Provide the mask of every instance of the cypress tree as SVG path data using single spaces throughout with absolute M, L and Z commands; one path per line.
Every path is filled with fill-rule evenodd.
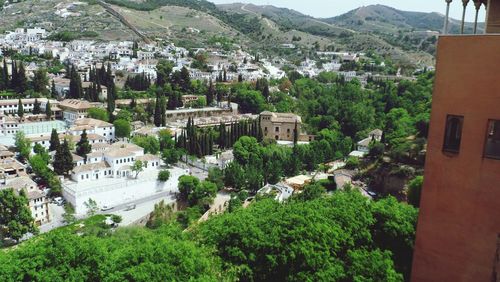
M 166 125 L 166 106 L 167 102 L 165 96 L 162 95 L 160 99 L 160 110 L 161 122 L 161 126 L 165 127 Z
M 154 123 L 156 127 L 162 126 L 161 125 L 162 120 L 161 113 L 161 107 L 159 98 L 157 95 L 156 99 L 154 115 Z
M 54 80 L 52 80 L 51 87 L 51 96 L 53 99 L 57 99 L 58 96 L 57 93 Z
M 258 120 L 257 133 L 257 138 L 258 142 L 261 142 L 263 139 L 263 134 L 261 125 L 260 121 L 260 117 Z
M 80 140 L 76 145 L 76 153 L 80 156 L 84 158 L 86 164 L 87 160 L 87 153 L 88 155 L 91 151 L 91 146 L 88 139 L 87 135 L 86 130 L 83 130 Z
M 298 125 L 297 121 L 295 121 L 295 125 L 293 133 L 294 134 L 293 138 L 293 142 L 295 146 L 296 145 L 298 141 Z
M 226 137 L 226 126 L 221 122 L 219 126 L 219 145 L 220 149 L 225 149 L 226 147 L 225 143 Z
M 266 100 L 267 101 L 269 101 L 270 93 L 269 86 L 266 80 L 266 85 L 265 83 L 264 87 L 262 91 L 262 94 Z
M 47 101 L 45 112 L 48 119 L 51 119 L 52 115 L 52 113 L 51 106 L 49 101 Z
M 6 59 L 4 56 L 3 62 L 3 66 L 2 73 L 3 73 L 2 77 L 4 81 L 4 85 L 5 89 L 9 88 L 10 84 L 8 71 Z
M 11 79 L 9 85 L 11 89 L 16 90 L 18 86 L 18 76 L 17 65 L 15 60 L 12 60 L 11 63 Z
M 209 144 L 208 148 L 209 152 L 208 150 L 208 155 L 213 155 L 214 152 L 213 151 L 214 142 L 213 140 L 213 136 L 210 131 L 209 136 L 209 141 L 208 146 Z
M 60 142 L 56 129 L 52 129 L 50 140 L 50 142 L 49 151 L 53 151 L 57 150 L 60 146 Z
M 215 93 L 215 89 L 212 80 L 210 79 L 209 87 L 207 93 L 206 97 L 207 105 L 212 105 L 214 99 Z
M 108 88 L 107 103 L 107 108 L 110 118 L 112 117 L 115 110 L 116 89 L 114 82 L 111 81 Z
M 36 115 L 40 114 L 41 112 L 41 108 L 40 108 L 41 106 L 37 99 L 35 99 L 33 109 L 33 114 Z
M 19 99 L 18 102 L 18 107 L 17 112 L 18 116 L 22 118 L 24 114 L 23 104 L 22 103 L 21 99 Z
M 7 89 L 7 85 L 4 71 L 3 67 L 0 67 L 0 90 L 4 90 Z
M 72 170 L 74 166 L 73 161 L 73 160 L 69 147 L 68 141 L 65 139 L 62 145 L 57 148 L 53 163 L 54 171 L 59 175 L 67 174 L 68 172 Z
M 82 91 L 82 87 L 81 78 L 74 66 L 72 64 L 70 72 L 70 74 L 69 97 L 74 99 L 78 99 L 82 98 L 83 94 Z

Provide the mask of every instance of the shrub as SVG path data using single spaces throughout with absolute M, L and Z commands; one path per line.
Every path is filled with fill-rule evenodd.
M 166 170 L 163 170 L 159 172 L 158 176 L 158 180 L 162 182 L 167 182 L 170 177 L 170 171 Z

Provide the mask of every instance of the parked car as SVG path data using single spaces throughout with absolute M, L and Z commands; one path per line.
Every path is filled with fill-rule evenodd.
M 134 204 L 130 204 L 132 205 L 128 205 L 125 210 L 126 211 L 134 210 L 136 207 L 136 205 Z
M 64 203 L 64 199 L 61 197 L 56 197 L 53 202 L 59 206 L 62 206 Z
M 105 205 L 101 208 L 101 211 L 108 211 L 112 209 L 113 209 L 113 207 Z

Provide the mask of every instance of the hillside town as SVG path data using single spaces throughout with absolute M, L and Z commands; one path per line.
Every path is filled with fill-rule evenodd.
M 201 96 L 189 94 L 182 95 L 182 107 L 164 110 L 165 123 L 158 128 L 151 119 L 131 122 L 130 133 L 117 135 L 114 124 L 91 117 L 96 110 L 108 111 L 110 89 L 100 84 L 96 99 L 78 99 L 71 94 L 74 78 L 68 71 L 77 74 L 82 92 L 86 95 L 95 88 L 95 70 L 108 72 L 114 84 L 124 84 L 124 73 L 127 77 L 142 76 L 148 81 L 158 81 L 157 73 L 160 60 L 171 61 L 171 72 L 188 70 L 190 79 L 208 83 L 216 82 L 275 80 L 283 79 L 286 74 L 280 68 L 287 62 L 282 59 L 260 59 L 256 56 L 241 50 L 229 53 L 222 50 L 198 48 L 189 50 L 170 44 L 159 43 L 150 44 L 127 41 L 117 42 L 101 42 L 78 40 L 66 42 L 48 40 L 50 33 L 43 28 L 19 28 L 0 36 L 0 49 L 4 56 L 3 64 L 5 75 L 13 80 L 16 62 L 9 54 L 50 59 L 34 61 L 24 67 L 25 74 L 28 79 L 36 79 L 37 71 L 48 68 L 52 70 L 45 79 L 50 82 L 45 87 L 49 97 L 12 99 L 14 95 L 5 92 L 0 101 L 1 134 L 0 142 L 4 146 L 2 171 L 5 180 L 3 186 L 27 191 L 32 210 L 38 211 L 38 207 L 43 207 L 43 212 L 32 212 L 38 226 L 54 221 L 62 222 L 62 211 L 54 206 L 69 202 L 76 215 L 82 216 L 86 214 L 88 201 L 95 201 L 102 210 L 118 206 L 134 205 L 134 201 L 157 195 L 159 199 L 164 195 L 158 192 L 169 191 L 169 196 L 177 192 L 177 179 L 181 174 L 192 173 L 190 169 L 171 168 L 173 179 L 159 186 L 155 181 L 162 166 L 166 165 L 157 154 L 145 154 L 144 149 L 130 142 L 134 136 L 158 136 L 160 131 L 169 131 L 176 143 L 190 121 L 197 128 L 218 127 L 222 124 L 230 128 L 236 124 L 258 122 L 264 138 L 275 139 L 280 145 L 289 146 L 295 143 L 307 144 L 314 139 L 314 135 L 308 135 L 301 127 L 302 122 L 300 116 L 290 113 L 282 114 L 265 111 L 257 115 L 241 113 L 236 103 L 228 101 L 229 96 L 222 96 L 216 103 L 196 105 Z M 83 157 L 75 151 L 71 152 L 71 169 L 58 177 L 60 181 L 60 196 L 51 197 L 50 186 L 36 184 L 32 179 L 40 179 L 36 172 L 30 174 L 29 163 L 21 163 L 9 149 L 16 145 L 21 134 L 30 145 L 31 154 L 40 154 L 39 149 L 44 150 L 56 161 L 55 142 L 67 141 L 76 150 L 75 145 L 85 141 L 91 149 Z M 362 83 L 375 78 L 388 80 L 389 76 L 367 73 L 359 75 L 354 71 L 340 71 L 344 66 L 359 62 L 366 55 L 346 52 L 318 52 L 319 58 L 332 60 L 318 68 L 317 62 L 307 59 L 296 68 L 297 73 L 312 78 L 323 72 L 335 73 L 347 82 L 357 79 Z M 207 155 L 194 162 L 180 165 L 199 169 L 203 176 L 211 165 L 223 169 L 233 158 L 230 149 L 222 162 L 219 157 L 226 154 L 222 147 L 220 152 L 213 156 Z M 138 103 L 147 108 L 156 102 L 153 98 L 140 99 L 116 99 L 114 114 L 119 114 L 121 109 L 129 107 L 131 103 Z M 362 157 L 368 153 L 370 137 L 359 142 L 358 150 L 353 151 L 349 156 Z M 312 177 L 306 176 L 290 182 L 297 190 L 303 187 Z M 146 170 L 133 177 L 134 165 L 139 161 Z M 282 189 L 278 189 L 278 198 L 287 199 L 292 193 L 286 190 L 287 196 L 280 196 Z M 195 68 L 199 63 L 203 56 L 203 70 Z M 403 79 L 398 72 L 392 79 L 397 80 Z M 273 191 L 268 184 L 263 191 Z M 377 132 L 376 140 L 380 141 L 381 132 Z M 51 57 L 58 63 L 50 62 Z M 378 67 L 384 68 L 383 61 Z M 282 185 L 289 187 L 285 180 Z M 329 177 L 336 178 L 333 172 Z
M 401 11 L 384 5 L 363 6 L 331 18 L 310 16 L 291 9 L 248 3 L 214 3 L 203 0 L 103 0 L 91 1 L 51 0 L 41 2 L 0 0 L 0 15 L 14 20 L 0 29 L 0 281 L 488 281 L 496 281 L 500 268 L 497 208 L 498 164 L 500 157 L 500 120 L 494 81 L 499 59 L 495 35 L 487 34 L 499 31 L 500 5 L 493 1 L 474 1 L 475 22 L 466 22 L 468 1 L 461 1 L 462 21 L 450 19 L 451 0 L 446 2 L 446 14 Z M 486 13 L 485 23 L 477 22 Z

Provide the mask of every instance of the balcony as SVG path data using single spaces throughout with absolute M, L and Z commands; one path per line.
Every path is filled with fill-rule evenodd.
M 485 23 L 485 29 L 484 33 L 500 33 L 500 2 L 497 0 L 445 0 L 446 5 L 446 9 L 445 20 L 442 34 L 446 34 L 450 32 L 449 25 L 450 21 L 449 17 L 450 7 L 453 5 L 460 5 L 462 10 L 462 14 L 460 32 L 461 34 L 465 34 L 465 21 L 468 9 L 474 9 L 474 16 L 473 29 L 472 33 L 475 34 L 479 33 L 478 25 L 480 12 L 484 9 L 486 16 L 484 21 Z

